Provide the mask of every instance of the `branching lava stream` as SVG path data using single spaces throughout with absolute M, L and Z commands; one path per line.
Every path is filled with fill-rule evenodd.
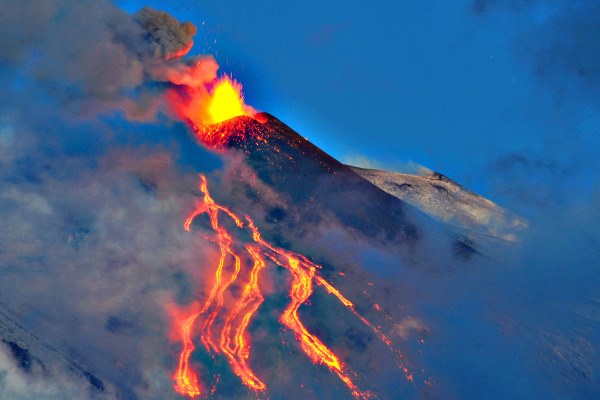
M 174 375 L 175 391 L 193 399 L 203 394 L 197 374 L 190 366 L 190 358 L 195 348 L 193 339 L 196 334 L 207 351 L 216 354 L 221 354 L 226 357 L 232 370 L 248 388 L 258 392 L 267 390 L 267 386 L 254 372 L 248 364 L 251 347 L 250 339 L 246 330 L 252 318 L 264 300 L 259 284 L 260 275 L 269 263 L 282 267 L 289 271 L 292 277 L 289 295 L 291 301 L 280 317 L 279 322 L 293 332 L 301 348 L 313 363 L 325 365 L 340 378 L 355 398 L 368 398 L 372 394 L 360 390 L 354 382 L 356 375 L 317 337 L 309 332 L 300 319 L 298 310 L 312 295 L 315 282 L 336 298 L 365 324 L 389 347 L 392 343 L 381 331 L 358 313 L 353 303 L 317 273 L 323 268 L 312 262 L 305 256 L 273 246 L 263 239 L 258 228 L 249 216 L 240 217 L 228 208 L 216 203 L 209 193 L 205 176 L 201 175 L 200 189 L 203 196 L 197 207 L 186 220 L 184 225 L 185 231 L 191 231 L 192 222 L 200 215 L 207 213 L 220 253 L 214 274 L 214 283 L 203 305 L 180 320 L 177 327 L 183 347 L 180 353 L 178 367 Z M 252 240 L 249 244 L 235 243 L 233 235 L 221 224 L 221 217 L 230 218 L 238 229 L 247 231 Z M 242 285 L 241 295 L 237 296 L 232 306 L 224 310 L 224 295 L 234 282 L 238 283 L 241 272 L 249 278 Z M 217 317 L 224 321 L 218 330 L 218 337 L 213 337 L 213 326 Z M 412 380 L 408 370 L 404 368 L 406 378 Z M 195 326 L 199 324 L 199 332 L 194 332 Z M 243 260 L 253 261 L 248 263 Z

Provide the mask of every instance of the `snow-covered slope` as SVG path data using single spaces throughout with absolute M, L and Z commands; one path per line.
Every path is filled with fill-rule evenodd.
M 518 235 L 527 225 L 527 221 L 513 214 L 492 202 L 472 192 L 441 174 L 434 172 L 424 175 L 416 175 L 355 167 L 350 167 L 358 174 L 383 190 L 392 195 L 413 205 L 434 218 L 463 229 L 474 232 L 510 241 L 518 240 Z

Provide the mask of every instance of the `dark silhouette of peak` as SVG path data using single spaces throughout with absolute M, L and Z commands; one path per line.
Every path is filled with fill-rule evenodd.
M 400 199 L 387 193 L 323 151 L 275 117 L 266 113 L 258 113 L 254 118 L 245 116 L 233 118 L 210 128 L 209 136 L 218 142 L 215 146 L 222 149 L 235 149 L 244 152 L 246 164 L 254 170 L 261 181 L 272 187 L 291 210 L 285 217 L 279 216 L 276 221 L 288 229 L 297 229 L 304 222 L 319 223 L 325 217 L 332 216 L 342 225 L 369 239 L 391 241 L 411 247 L 423 239 L 424 231 L 430 230 L 435 223 L 412 206 Z M 473 254 L 470 246 L 457 239 L 463 246 L 455 246 L 463 256 Z

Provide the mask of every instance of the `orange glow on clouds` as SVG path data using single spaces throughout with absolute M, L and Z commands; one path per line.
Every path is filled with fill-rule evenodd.
M 209 82 L 195 82 L 188 71 L 180 76 L 175 76 L 178 86 L 167 92 L 166 99 L 174 113 L 180 118 L 188 122 L 200 136 L 209 136 L 213 126 L 239 116 L 253 116 L 255 112 L 253 108 L 245 104 L 241 84 L 232 78 L 226 75 Z M 199 63 L 197 69 L 205 68 L 205 63 Z M 210 141 L 204 140 L 205 144 L 211 145 Z M 168 71 L 173 75 L 178 71 Z M 204 76 L 205 72 L 199 72 L 200 76 Z

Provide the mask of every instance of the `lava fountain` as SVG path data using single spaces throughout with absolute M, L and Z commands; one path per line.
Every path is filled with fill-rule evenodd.
M 216 124 L 235 117 L 244 115 L 248 115 L 248 109 L 244 102 L 241 84 L 226 75 L 217 81 L 212 91 L 210 101 L 208 105 L 208 112 L 210 116 L 209 124 Z
M 223 122 L 239 116 L 246 116 L 253 117 L 256 111 L 245 103 L 241 84 L 228 75 L 224 75 L 207 86 L 193 87 L 182 85 L 169 91 L 167 95 L 167 100 L 176 115 L 189 123 L 202 143 L 212 148 L 219 148 L 226 138 L 223 132 L 218 133 L 216 128 Z

